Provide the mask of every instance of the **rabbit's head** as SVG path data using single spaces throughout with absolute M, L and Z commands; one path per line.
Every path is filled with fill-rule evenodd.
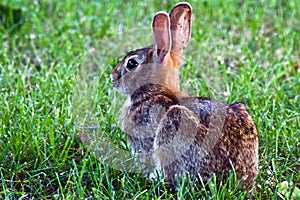
M 153 44 L 151 46 L 133 51 L 127 54 L 123 60 L 115 67 L 111 73 L 112 84 L 115 89 L 124 94 L 130 96 L 135 90 L 144 85 L 150 83 L 164 85 L 177 95 L 180 96 L 184 96 L 179 87 L 179 68 L 181 63 L 182 51 L 186 46 L 190 38 L 191 12 L 191 6 L 187 3 L 179 3 L 174 7 L 169 15 L 164 12 L 160 12 L 155 15 L 152 22 Z

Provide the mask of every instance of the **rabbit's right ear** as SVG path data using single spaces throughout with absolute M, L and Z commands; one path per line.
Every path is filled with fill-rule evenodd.
M 171 46 L 171 41 L 170 24 L 170 20 L 168 14 L 164 12 L 159 12 L 154 16 L 152 24 L 152 28 L 154 41 L 154 58 L 158 63 L 162 63 L 165 59 L 166 55 L 170 52 Z
M 185 3 L 180 3 L 176 4 L 170 13 L 170 21 L 171 25 L 170 25 L 172 40 L 171 58 L 178 69 L 181 62 L 182 53 L 183 49 L 188 45 L 186 44 L 190 41 L 191 21 L 192 9 L 189 3 L 183 2 Z

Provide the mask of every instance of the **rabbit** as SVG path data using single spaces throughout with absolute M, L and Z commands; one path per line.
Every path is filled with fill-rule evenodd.
M 132 147 L 133 154 L 138 158 L 145 174 L 149 173 L 151 177 L 162 175 L 166 181 L 172 184 L 176 184 L 176 180 L 182 180 L 184 176 L 188 174 L 200 181 L 207 182 L 215 173 L 218 183 L 224 179 L 230 170 L 234 170 L 242 187 L 252 191 L 258 172 L 258 133 L 253 120 L 242 103 L 229 104 L 202 97 L 191 97 L 179 89 L 179 70 L 183 52 L 190 39 L 190 33 L 192 9 L 188 3 L 180 3 L 175 5 L 169 15 L 165 12 L 158 12 L 154 17 L 152 23 L 153 45 L 130 52 L 124 58 L 111 72 L 112 85 L 114 89 L 128 97 L 123 107 L 122 128 L 127 134 L 128 140 Z

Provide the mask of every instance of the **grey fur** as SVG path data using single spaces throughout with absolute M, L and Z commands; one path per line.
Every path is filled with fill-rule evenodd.
M 166 180 L 173 183 L 176 178 L 182 179 L 187 173 L 204 181 L 208 180 L 213 174 L 217 175 L 218 182 L 222 180 L 230 170 L 234 169 L 243 187 L 252 190 L 258 171 L 258 134 L 254 123 L 243 104 L 239 103 L 233 104 L 228 104 L 209 99 L 198 97 L 190 97 L 179 89 L 179 69 L 181 52 L 189 40 L 190 27 L 191 7 L 186 3 L 176 4 L 171 13 L 171 27 L 166 20 L 166 28 L 175 27 L 177 30 L 164 31 L 163 36 L 155 35 L 156 38 L 165 37 L 172 38 L 174 52 L 170 50 L 157 60 L 157 46 L 164 46 L 161 44 L 157 44 L 131 52 L 118 65 L 112 72 L 111 76 L 114 88 L 129 97 L 124 107 L 122 129 L 127 132 L 128 139 L 132 146 L 134 154 L 138 157 L 145 174 L 157 170 L 162 172 Z M 126 66 L 129 59 L 136 59 L 139 65 L 136 69 L 127 70 Z M 168 19 L 164 13 L 159 13 L 160 17 L 155 17 L 161 20 Z M 186 24 L 182 31 L 177 24 Z M 161 31 L 153 31 L 154 34 L 160 34 Z M 179 32 L 183 32 L 184 37 L 180 37 Z M 161 42 L 157 38 L 154 43 Z M 159 24 L 155 20 L 152 24 Z

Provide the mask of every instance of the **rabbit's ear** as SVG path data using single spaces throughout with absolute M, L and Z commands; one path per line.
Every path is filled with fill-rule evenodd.
M 172 42 L 171 56 L 172 58 L 178 66 L 178 69 L 181 61 L 182 51 L 187 45 L 190 39 L 190 33 L 192 9 L 189 3 L 180 3 L 176 5 L 175 5 L 171 12 L 170 13 L 170 20 L 171 24 L 170 26 L 171 30 Z
M 154 42 L 154 46 L 155 52 L 154 50 L 154 55 L 157 59 L 158 62 L 161 63 L 164 61 L 166 55 L 170 52 L 171 46 L 171 41 L 170 24 L 170 20 L 168 14 L 164 12 L 160 12 L 155 15 L 152 23 L 152 27 Z

